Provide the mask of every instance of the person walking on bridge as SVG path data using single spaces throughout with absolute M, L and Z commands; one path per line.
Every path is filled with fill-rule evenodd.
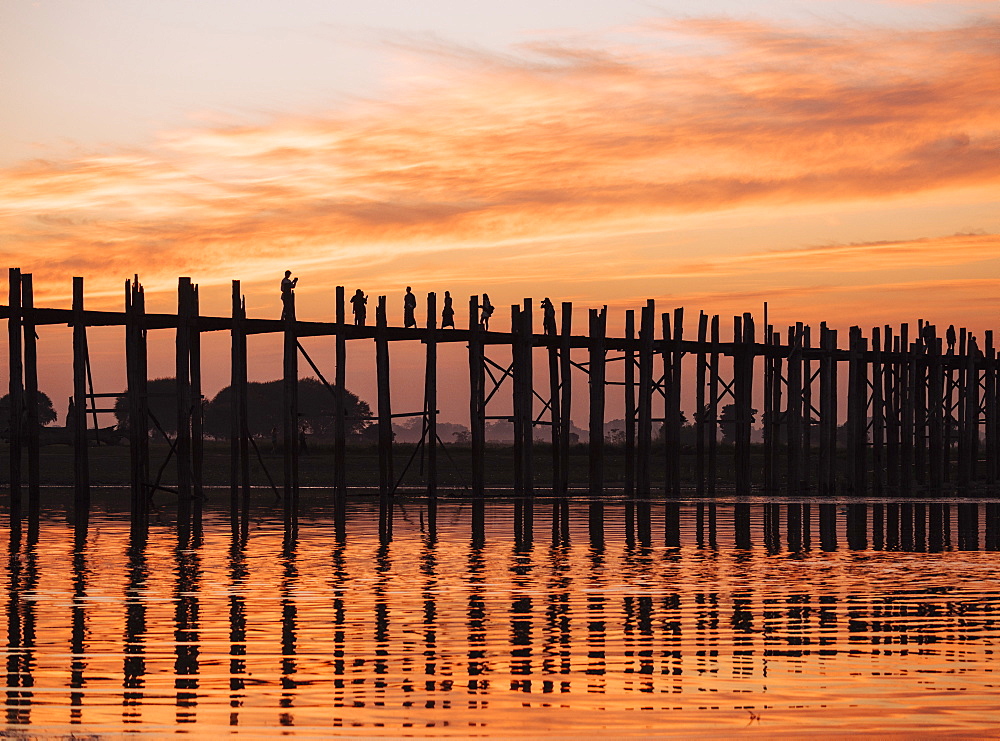
M 354 324 L 357 326 L 365 326 L 367 309 L 366 308 L 368 297 L 364 295 L 360 287 L 351 299 L 352 309 L 355 319 Z
M 281 319 L 294 318 L 294 296 L 293 291 L 297 284 L 298 277 L 291 279 L 291 270 L 286 270 L 283 278 L 281 282 L 281 289 L 282 311 Z
M 404 298 L 404 328 L 417 328 L 417 323 L 415 317 L 415 310 L 417 302 L 415 296 L 412 292 L 410 286 L 407 286 Z

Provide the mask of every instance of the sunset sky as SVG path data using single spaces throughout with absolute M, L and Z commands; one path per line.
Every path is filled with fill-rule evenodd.
M 252 317 L 278 315 L 277 283 L 286 267 L 300 275 L 299 316 L 330 319 L 335 284 L 389 296 L 398 322 L 404 285 L 419 294 L 449 289 L 463 306 L 468 295 L 486 290 L 499 308 L 529 296 L 610 308 L 615 327 L 623 309 L 656 297 L 659 306 L 717 313 L 759 312 L 765 300 L 776 324 L 825 320 L 842 327 L 928 319 L 983 330 L 1000 325 L 1000 18 L 997 2 L 704 2 L 514 1 L 491 5 L 455 0 L 400 2 L 242 1 L 7 0 L 0 7 L 0 252 L 4 263 L 34 274 L 39 305 L 67 306 L 72 275 L 85 276 L 90 308 L 121 308 L 123 279 L 139 273 L 153 311 L 173 308 L 177 275 L 189 276 L 201 286 L 204 313 L 228 313 L 229 281 L 241 278 Z M 68 386 L 68 345 L 49 350 L 41 387 L 60 397 Z M 120 357 L 119 335 L 95 333 L 93 354 L 111 368 L 105 386 L 122 384 L 111 357 Z M 275 377 L 277 349 L 260 353 L 272 363 L 258 375 Z M 224 368 L 208 379 L 212 394 L 227 380 Z

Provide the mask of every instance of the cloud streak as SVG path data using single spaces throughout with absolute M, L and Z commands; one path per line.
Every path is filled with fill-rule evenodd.
M 271 275 L 277 261 L 332 266 L 368 255 L 375 261 L 431 250 L 479 250 L 504 243 L 594 235 L 594 257 L 607 250 L 613 234 L 695 213 L 902 198 L 962 188 L 986 190 L 1000 185 L 1000 75 L 1000 16 L 990 16 L 944 29 L 795 28 L 714 18 L 650 22 L 636 29 L 633 43 L 535 44 L 503 56 L 454 47 L 412 45 L 401 53 L 419 57 L 421 80 L 399 85 L 395 99 L 307 117 L 288 117 L 263 126 L 206 127 L 167 134 L 149 149 L 35 162 L 0 171 L 0 253 L 5 261 L 51 277 L 73 274 L 204 274 L 208 280 Z M 746 256 L 739 270 L 791 264 L 820 269 L 862 256 L 869 267 L 918 253 L 931 260 L 919 241 L 902 245 L 875 245 Z M 950 248 L 968 255 L 997 247 L 996 236 L 951 238 Z

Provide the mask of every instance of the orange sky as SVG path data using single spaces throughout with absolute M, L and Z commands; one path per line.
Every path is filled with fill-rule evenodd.
M 227 313 L 231 278 L 243 279 L 251 316 L 278 313 L 277 281 L 287 266 L 300 275 L 299 315 L 310 320 L 331 317 L 333 285 L 389 294 L 398 321 L 403 285 L 419 294 L 450 289 L 463 307 L 467 295 L 487 290 L 500 308 L 527 296 L 612 308 L 612 326 L 621 324 L 621 310 L 657 297 L 659 305 L 731 314 L 768 307 L 775 323 L 828 320 L 838 325 L 927 320 L 994 329 L 1000 302 L 1000 16 L 990 4 L 948 22 L 881 25 L 854 21 L 655 17 L 601 34 L 538 33 L 530 41 L 501 50 L 434 39 L 401 38 L 388 45 L 395 66 L 376 96 L 355 95 L 323 109 L 277 111 L 248 123 L 229 112 L 202 112 L 188 127 L 163 129 L 143 144 L 55 147 L 0 168 L 0 251 L 4 263 L 34 274 L 39 304 L 67 305 L 71 276 L 85 275 L 90 308 L 119 308 L 124 278 L 140 273 L 153 310 L 171 310 L 178 274 L 201 284 L 203 312 Z

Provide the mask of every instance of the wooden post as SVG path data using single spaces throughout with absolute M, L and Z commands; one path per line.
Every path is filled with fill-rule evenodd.
M 751 430 L 753 418 L 752 401 L 755 330 L 752 315 L 746 312 L 736 324 L 737 329 L 736 346 L 734 350 L 734 379 L 733 384 L 737 416 L 736 461 L 736 489 L 738 494 L 745 495 L 750 493 L 752 483 L 751 470 Z
M 531 303 L 530 299 L 525 299 L 523 307 L 516 305 L 511 306 L 511 321 L 513 376 L 514 471 L 514 487 L 516 495 L 529 495 L 533 492 L 531 459 L 532 451 L 532 371 L 531 354 L 532 346 Z
M 589 309 L 589 457 L 589 492 L 592 497 L 599 497 L 604 495 L 604 437 L 606 374 L 606 336 L 607 306 L 599 310 Z
M 899 387 L 900 364 L 898 354 L 893 353 L 893 330 L 888 324 L 883 327 L 883 380 L 882 387 L 884 416 L 885 468 L 885 485 L 893 490 L 898 488 L 900 479 L 899 462 L 899 412 L 900 412 L 898 395 Z
M 22 505 L 22 422 L 24 415 L 24 399 L 21 334 L 22 282 L 22 276 L 19 269 L 12 267 L 9 271 L 9 299 L 8 336 L 9 364 L 9 499 L 12 531 L 16 529 L 19 533 Z M 76 369 L 76 354 L 74 354 L 74 372 Z M 74 279 L 74 298 L 76 290 L 76 279 Z
M 565 491 L 561 489 L 562 477 L 560 446 L 562 435 L 561 430 L 563 422 L 561 416 L 559 370 L 559 337 L 556 333 L 556 328 L 543 322 L 543 332 L 545 330 L 548 361 L 549 393 L 549 408 L 552 480 L 551 487 L 553 495 L 565 495 Z
M 719 361 L 720 356 L 719 347 L 721 339 L 719 315 L 713 315 L 711 321 L 711 335 L 712 351 L 709 357 L 709 384 L 708 425 L 708 493 L 713 496 L 716 491 L 718 474 L 717 463 L 719 403 L 719 388 L 720 384 Z
M 650 453 L 652 433 L 652 419 L 653 361 L 655 305 L 651 298 L 642 310 L 640 323 L 639 350 L 639 386 L 636 481 L 638 495 L 644 498 L 650 496 Z
M 523 306 L 521 314 L 521 331 L 519 336 L 522 348 L 522 368 L 523 372 L 521 390 L 523 409 L 524 413 L 522 419 L 522 437 L 523 441 L 521 465 L 524 478 L 524 494 L 531 496 L 534 490 L 533 483 L 533 403 L 534 399 L 533 384 L 533 348 L 534 344 L 533 335 L 532 300 L 526 298 L 523 302 Z
M 513 487 L 515 496 L 523 496 L 525 489 L 525 476 L 523 467 L 524 425 L 523 419 L 525 415 L 523 393 L 523 377 L 525 372 L 523 365 L 523 343 L 519 335 L 523 330 L 523 324 L 520 305 L 511 305 L 511 349 L 513 373 L 512 378 L 512 406 L 514 459 L 513 464 Z M 515 511 L 515 518 L 519 517 L 519 513 Z
M 148 407 L 146 399 L 146 353 L 144 321 L 144 303 L 143 290 L 136 275 L 133 280 L 125 280 L 126 331 L 126 365 L 130 470 L 131 508 L 133 534 L 139 536 L 144 533 L 148 523 Z
M 286 535 L 295 529 L 298 505 L 298 442 L 299 430 L 298 407 L 298 356 L 295 297 L 293 292 L 290 300 L 285 304 L 283 340 L 283 394 L 284 398 L 283 421 L 283 489 Z
M 177 324 L 175 344 L 175 364 L 177 431 L 175 450 L 178 481 L 178 495 L 182 504 L 188 503 L 192 495 L 191 424 L 192 400 L 190 382 L 190 325 L 192 309 L 191 300 L 191 282 L 189 277 L 180 277 L 178 284 L 178 295 Z
M 696 407 L 693 421 L 696 433 L 696 491 L 699 496 L 704 496 L 706 489 L 706 438 L 708 430 L 706 415 L 707 356 L 704 346 L 707 341 L 708 323 L 708 317 L 702 310 L 699 314 L 698 335 L 699 349 L 696 356 Z
M 427 457 L 427 485 L 429 501 L 429 514 L 433 514 L 436 510 L 437 478 L 437 382 L 436 293 L 430 292 L 427 297 L 425 384 L 425 445 Z
M 1000 433 L 1000 418 L 998 418 L 997 389 L 997 362 L 996 349 L 994 345 L 994 334 L 992 330 L 986 330 L 984 338 L 985 343 L 984 360 L 984 414 L 985 426 L 984 437 L 986 473 L 987 481 L 992 484 L 1000 478 L 1000 459 L 998 459 L 998 433 Z
M 805 324 L 802 331 L 802 347 L 803 351 L 802 362 L 803 383 L 802 388 L 802 403 L 801 407 L 803 411 L 802 426 L 801 485 L 806 491 L 812 487 L 813 457 L 813 439 L 812 428 L 814 424 L 812 384 L 814 376 L 812 362 L 811 327 Z M 804 507 L 804 523 L 808 518 L 808 505 Z M 808 532 L 804 536 L 804 542 L 808 543 Z
M 941 354 L 941 339 L 934 337 L 929 347 L 927 357 L 926 405 L 927 413 L 927 449 L 929 484 L 935 492 L 939 492 L 944 481 L 943 463 L 946 459 L 944 444 L 945 406 L 944 395 L 944 372 Z
M 559 444 L 560 494 L 567 495 L 569 487 L 569 460 L 572 389 L 571 340 L 572 332 L 572 317 L 573 307 L 571 302 L 562 302 L 560 345 L 560 421 L 561 419 Z
M 683 307 L 674 310 L 672 333 L 668 314 L 663 315 L 663 340 L 665 409 L 664 418 L 665 464 L 665 495 L 676 498 L 680 496 L 681 485 L 680 476 L 680 438 L 682 422 L 681 401 L 682 366 L 683 353 L 681 349 L 681 342 L 683 338 Z
M 775 342 L 772 324 L 765 324 L 764 342 L 765 346 L 763 385 L 763 403 L 762 426 L 763 450 L 764 455 L 763 466 L 763 477 L 765 490 L 769 492 L 776 492 L 776 445 L 775 434 L 777 427 L 775 423 L 776 412 L 774 402 L 777 383 L 775 376 L 776 347 L 779 343 Z
M 192 285 L 190 291 L 191 314 L 189 347 L 190 351 L 191 417 L 192 468 L 193 490 L 195 497 L 195 521 L 200 528 L 204 497 L 203 482 L 203 470 L 204 448 L 201 370 L 201 350 L 199 321 L 200 307 L 198 285 Z
M 87 344 L 86 325 L 83 316 L 84 307 L 83 284 L 83 277 L 73 277 L 73 417 L 72 422 L 73 430 L 75 503 L 76 515 L 79 521 L 88 517 L 90 500 L 89 481 L 89 468 L 86 411 L 86 370 Z
M 960 448 L 959 467 L 959 483 L 966 486 L 976 478 L 976 465 L 978 457 L 980 413 L 980 393 L 979 350 L 977 340 L 970 335 L 967 342 L 965 355 L 962 359 L 964 364 L 964 388 L 962 392 L 963 406 L 963 419 L 962 436 L 959 441 Z
M 387 331 L 386 296 L 379 296 L 376 311 L 376 365 L 378 408 L 378 441 L 380 496 L 390 496 L 394 482 L 392 453 L 393 455 L 391 416 L 390 387 L 390 369 Z
M 231 524 L 234 534 L 241 534 L 248 525 L 247 519 L 249 507 L 250 485 L 249 437 L 247 365 L 247 346 L 245 322 L 246 316 L 240 281 L 235 279 L 232 284 L 231 375 L 230 392 L 231 396 L 230 439 L 231 446 L 230 493 L 230 506 Z
M 872 457 L 872 483 L 874 493 L 881 494 L 887 485 L 885 458 L 885 407 L 883 394 L 884 386 L 885 362 L 883 358 L 881 328 L 876 326 L 872 328 L 871 353 L 871 379 L 868 393 L 871 395 L 870 415 Z
M 788 328 L 787 392 L 787 458 L 787 479 L 786 483 L 789 494 L 798 494 L 802 477 L 801 454 L 803 438 L 802 434 L 803 398 L 802 392 L 803 380 L 802 374 L 803 340 L 803 323 L 798 323 L 793 327 Z
M 848 457 L 852 489 L 857 496 L 867 491 L 867 450 L 868 368 L 866 359 L 867 341 L 863 336 L 860 327 L 851 327 L 851 334 L 849 358 L 848 425 L 849 442 Z
M 335 297 L 335 314 L 337 334 L 335 340 L 335 383 L 336 395 L 334 399 L 334 466 L 335 496 L 335 516 L 338 524 L 342 524 L 343 508 L 346 501 L 346 392 L 346 335 L 347 331 L 345 293 L 345 286 L 337 286 Z
M 483 496 L 484 487 L 485 445 L 484 361 L 483 334 L 479 316 L 479 295 L 469 297 L 469 347 L 470 399 L 470 420 L 472 471 L 472 488 L 474 496 Z
M 34 320 L 33 286 L 31 274 L 21 274 L 22 305 L 22 320 L 24 339 L 24 395 L 26 430 L 28 480 L 28 500 L 29 522 L 36 522 L 40 511 L 39 412 L 37 360 L 37 341 Z
M 626 497 L 631 498 L 635 496 L 635 474 L 636 406 L 635 359 L 636 355 L 635 330 L 635 310 L 627 310 L 625 320 L 625 365 L 624 376 L 625 456 L 625 474 L 624 487 Z
M 900 372 L 898 399 L 900 407 L 900 468 L 901 472 L 900 483 L 901 491 L 909 491 L 916 479 L 915 462 L 914 455 L 917 448 L 915 439 L 914 388 L 914 380 L 916 373 L 915 356 L 909 343 L 907 323 L 902 323 L 900 327 L 899 335 L 894 342 L 894 347 L 898 347 L 899 352 Z

